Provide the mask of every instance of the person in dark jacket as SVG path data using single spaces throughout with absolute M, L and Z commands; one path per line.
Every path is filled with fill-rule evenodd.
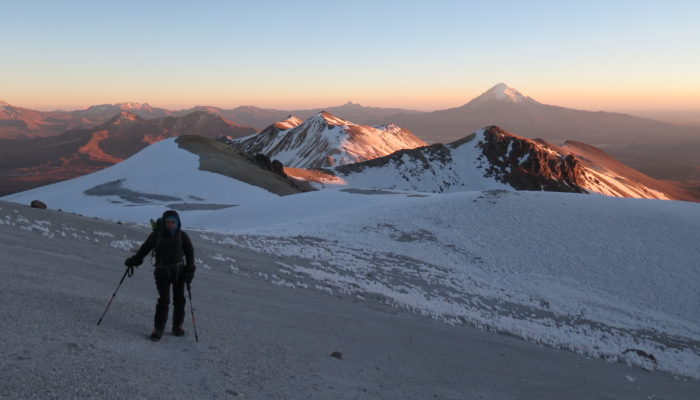
M 173 308 L 172 331 L 175 336 L 183 336 L 185 332 L 182 326 L 185 318 L 185 284 L 189 285 L 193 279 L 196 268 L 194 261 L 194 251 L 190 237 L 181 229 L 181 221 L 176 211 L 170 210 L 164 212 L 156 227 L 139 249 L 136 254 L 126 260 L 124 264 L 129 268 L 139 266 L 150 251 L 155 250 L 155 266 L 154 275 L 157 289 L 159 294 L 154 319 L 154 329 L 151 335 L 152 340 L 157 341 L 161 339 L 168 318 L 171 286 L 173 295 Z

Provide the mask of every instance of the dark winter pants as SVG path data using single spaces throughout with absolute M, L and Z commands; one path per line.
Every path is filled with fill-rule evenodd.
M 170 289 L 172 285 L 173 299 L 173 328 L 181 326 L 184 320 L 185 314 L 185 304 L 186 302 L 184 293 L 185 287 L 185 281 L 183 278 L 183 264 L 163 266 L 156 267 L 154 274 L 157 288 L 159 293 L 154 320 L 154 327 L 159 330 L 163 331 L 167 322 L 170 300 Z

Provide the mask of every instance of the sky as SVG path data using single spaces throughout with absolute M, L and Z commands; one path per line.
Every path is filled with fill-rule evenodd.
M 587 1 L 443 1 L 381 0 L 329 1 L 24 1 L 0 0 L 0 99 L 17 106 L 41 110 L 85 108 L 89 105 L 132 101 L 175 110 L 201 104 L 229 108 L 243 105 L 287 109 L 333 106 L 350 101 L 370 106 L 432 110 L 460 106 L 501 81 L 543 103 L 590 110 L 674 109 L 700 109 L 700 1 L 591 0 Z

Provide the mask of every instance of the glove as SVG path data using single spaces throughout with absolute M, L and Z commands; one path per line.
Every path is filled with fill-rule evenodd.
M 183 278 L 188 285 L 192 282 L 196 268 L 196 266 L 192 265 L 188 266 L 186 266 L 183 276 Z
M 125 260 L 124 265 L 128 267 L 137 267 L 142 264 L 143 260 L 142 259 L 138 259 L 137 256 L 133 255 L 135 256 L 130 257 Z

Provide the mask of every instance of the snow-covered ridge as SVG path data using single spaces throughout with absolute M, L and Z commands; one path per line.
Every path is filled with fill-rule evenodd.
M 557 147 L 543 141 L 532 140 L 512 134 L 497 127 L 487 127 L 448 145 L 439 144 L 402 151 L 368 161 L 336 167 L 334 171 L 339 179 L 333 181 L 325 180 L 319 187 L 329 185 L 343 185 L 379 189 L 397 189 L 439 193 L 472 190 L 506 189 L 559 191 L 581 193 L 597 193 L 617 197 L 668 199 L 674 198 L 672 192 L 666 193 L 663 184 L 627 167 L 606 155 L 597 158 L 595 163 L 583 157 L 580 147 Z
M 326 112 L 321 112 L 303 122 L 294 117 L 272 125 L 258 134 L 230 141 L 230 144 L 242 151 L 254 154 L 261 153 L 272 159 L 276 159 L 288 167 L 309 168 L 317 168 L 337 166 L 371 159 L 390 154 L 398 150 L 424 146 L 425 142 L 414 136 L 411 132 L 394 125 L 372 127 L 353 123 Z
M 153 108 L 147 103 L 129 102 L 124 102 L 120 103 L 108 104 L 95 105 L 91 106 L 84 110 L 76 110 L 79 111 L 103 111 L 108 110 L 117 109 L 125 111 L 140 110 L 148 110 Z
M 114 104 L 117 106 L 122 109 L 128 110 L 137 109 L 144 109 L 151 108 L 149 104 L 148 103 L 128 102 L 123 102 L 125 103 L 120 103 Z
M 274 127 L 280 130 L 287 130 L 295 127 L 303 123 L 303 121 L 299 118 L 295 116 L 290 115 L 286 120 L 277 122 L 273 124 Z

